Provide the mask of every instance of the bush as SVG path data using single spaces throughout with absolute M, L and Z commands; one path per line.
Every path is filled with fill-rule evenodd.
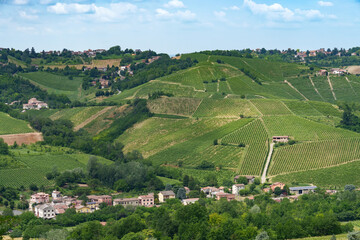
M 201 162 L 196 168 L 197 169 L 210 169 L 215 167 L 215 166 L 214 164 L 209 162 L 205 160 Z
M 237 146 L 240 147 L 245 147 L 247 146 L 243 143 L 241 143 Z
M 289 145 L 293 145 L 297 142 L 294 140 L 289 140 L 288 143 Z
M 29 187 L 30 190 L 33 191 L 37 191 L 38 189 L 37 185 L 35 184 L 30 184 Z
M 218 140 L 216 138 L 213 142 L 214 145 L 218 145 Z

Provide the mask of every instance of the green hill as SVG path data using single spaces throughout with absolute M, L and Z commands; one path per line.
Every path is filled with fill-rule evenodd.
M 34 132 L 34 130 L 30 128 L 28 123 L 24 121 L 12 118 L 9 115 L 2 112 L 0 112 L 0 135 L 12 134 L 27 133 Z

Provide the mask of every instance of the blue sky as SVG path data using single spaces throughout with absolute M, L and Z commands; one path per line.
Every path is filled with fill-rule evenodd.
M 23 49 L 33 47 L 37 50 L 60 50 L 64 48 L 76 50 L 107 48 L 119 44 L 122 48 L 147 49 L 173 54 L 215 49 L 273 48 L 282 49 L 292 48 L 299 49 L 309 49 L 341 47 L 346 48 L 360 45 L 360 0 L 326 0 L 322 1 L 310 0 L 227 0 L 220 1 L 208 0 L 130 0 L 126 1 L 72 0 L 0 0 L 0 47 Z

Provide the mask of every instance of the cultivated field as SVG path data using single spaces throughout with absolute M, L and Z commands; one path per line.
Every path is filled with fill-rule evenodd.
M 189 116 L 193 115 L 193 114 L 199 106 L 201 102 L 201 99 L 191 98 L 171 98 L 163 97 L 157 99 L 148 101 L 148 107 L 151 112 L 159 114 L 168 114 L 184 116 Z
M 7 114 L 2 112 L 0 112 L 0 135 L 13 134 L 23 133 L 27 133 L 34 132 L 34 130 L 30 128 L 29 124 L 26 122 L 25 121 L 13 118 Z

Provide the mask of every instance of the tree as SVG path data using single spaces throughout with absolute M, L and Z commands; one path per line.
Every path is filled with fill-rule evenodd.
M 184 175 L 183 180 L 183 185 L 187 187 L 189 186 L 189 183 L 190 179 L 188 175 Z
M 246 177 L 242 176 L 241 176 L 235 181 L 239 184 L 243 184 L 247 185 L 248 183 L 248 181 Z
M 166 184 L 165 189 L 165 191 L 169 191 L 173 189 L 172 185 L 168 184 Z
M 349 233 L 348 234 L 348 240 L 360 240 L 360 232 L 351 232 Z
M 349 185 L 345 185 L 344 190 L 347 191 L 353 191 L 357 188 L 353 185 L 351 184 Z
M 265 231 L 264 231 L 260 233 L 256 236 L 255 240 L 269 240 L 270 239 L 267 232 Z
M 276 187 L 274 190 L 274 194 L 277 196 L 281 195 L 282 193 L 282 189 L 280 187 Z
M 177 192 L 177 193 L 176 197 L 182 200 L 186 198 L 186 192 L 184 188 L 179 188 Z
M 3 211 L 2 215 L 5 216 L 14 216 L 13 211 L 9 208 L 5 208 Z
M 6 144 L 2 138 L 0 138 L 0 155 L 8 155 L 9 153 L 9 148 L 7 144 Z
M 74 229 L 70 236 L 71 239 L 86 240 L 95 240 L 100 239 L 103 235 L 103 228 L 99 221 L 92 221 L 90 222 L 88 222 L 81 224 Z

